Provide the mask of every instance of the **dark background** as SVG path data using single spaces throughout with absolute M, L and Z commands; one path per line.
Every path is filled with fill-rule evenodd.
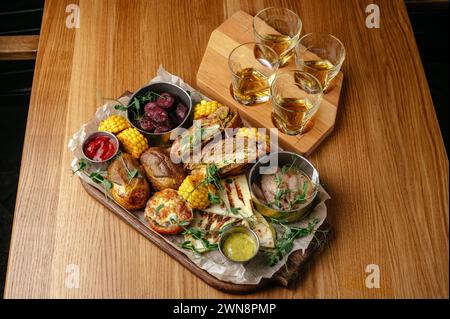
M 34 68 L 34 61 L 0 61 L 0 134 L 6 156 L 0 156 L 0 292 L 3 297 L 4 281 L 6 270 L 10 238 L 23 143 Z M 448 130 L 449 124 L 447 115 L 449 103 L 448 91 L 449 83 L 448 44 L 448 1 L 440 0 L 405 0 L 417 42 L 431 92 L 436 112 L 443 136 Z M 43 10 L 43 0 L 16 0 L 12 3 L 0 3 L 0 36 L 17 35 L 39 34 Z M 444 136 L 445 145 L 448 150 L 448 138 Z

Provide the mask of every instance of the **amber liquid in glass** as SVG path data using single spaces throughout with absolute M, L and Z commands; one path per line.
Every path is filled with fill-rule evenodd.
M 280 59 L 280 65 L 283 66 L 287 64 L 293 55 L 294 51 L 294 47 L 293 42 L 295 42 L 298 37 L 291 37 L 287 35 L 277 34 L 266 34 L 262 40 L 262 43 L 270 47 L 279 55 Z
M 280 129 L 285 132 L 289 134 L 297 134 L 304 131 L 306 125 L 310 119 L 311 115 L 309 111 L 314 107 L 308 100 L 302 99 L 289 98 L 285 98 L 277 103 L 276 112 L 272 112 L 272 119 L 275 125 Z
M 235 88 L 234 93 L 237 99 L 242 101 L 246 101 L 249 103 L 258 103 L 267 101 L 269 97 L 269 86 L 270 88 L 269 78 L 260 72 L 252 68 L 247 68 L 237 73 L 238 79 L 237 87 Z
M 329 85 L 330 80 L 333 76 L 334 75 L 330 72 L 334 67 L 334 66 L 329 60 L 325 59 L 320 59 L 322 60 L 318 60 L 304 61 L 303 63 L 306 67 L 305 71 L 314 76 L 318 79 L 324 89 L 325 88 Z

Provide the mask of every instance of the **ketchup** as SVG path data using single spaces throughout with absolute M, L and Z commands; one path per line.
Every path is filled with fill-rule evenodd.
M 96 161 L 103 161 L 107 160 L 113 156 L 116 151 L 116 147 L 110 138 L 106 136 L 98 136 L 89 140 L 86 144 L 84 150 L 85 155 L 90 159 Z

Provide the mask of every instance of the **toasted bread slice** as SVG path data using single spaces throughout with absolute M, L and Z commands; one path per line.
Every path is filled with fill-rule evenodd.
M 216 165 L 219 170 L 219 176 L 223 177 L 243 174 L 249 166 L 253 165 L 258 159 L 269 151 L 268 145 L 264 143 L 260 143 L 256 140 L 245 137 L 238 137 L 234 136 L 225 138 L 216 143 L 212 142 L 204 147 L 201 151 L 200 158 L 195 162 L 191 162 L 185 163 L 185 169 L 192 171 L 200 170 L 204 169 L 207 165 L 212 164 Z

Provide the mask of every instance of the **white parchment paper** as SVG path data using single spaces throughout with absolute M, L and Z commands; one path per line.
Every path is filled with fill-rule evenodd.
M 188 256 L 198 266 L 217 278 L 221 280 L 238 284 L 258 284 L 262 278 L 270 278 L 284 265 L 289 255 L 296 250 L 303 250 L 303 253 L 311 243 L 314 237 L 314 232 L 308 236 L 295 240 L 293 250 L 283 258 L 283 260 L 273 267 L 266 266 L 265 257 L 263 253 L 259 253 L 256 257 L 249 262 L 245 264 L 234 263 L 229 261 L 221 255 L 219 251 L 210 252 L 202 255 L 198 255 L 190 251 L 177 247 L 184 240 L 181 235 L 174 236 L 166 235 L 159 235 L 173 245 L 174 249 L 178 249 Z M 125 116 L 124 112 L 115 110 L 113 106 L 117 105 L 117 101 L 111 101 L 97 109 L 95 116 L 82 126 L 79 131 L 74 134 L 68 145 L 73 154 L 72 169 L 76 169 L 78 160 L 82 158 L 82 143 L 87 135 L 97 130 L 99 123 L 112 114 L 121 114 Z M 326 218 L 327 212 L 325 201 L 330 198 L 324 189 L 320 187 L 317 204 L 310 214 L 308 218 L 300 222 L 291 224 L 291 226 L 304 227 L 315 218 L 320 221 L 314 227 L 315 232 L 320 227 Z M 174 83 L 186 90 L 193 92 L 196 91 L 180 78 L 167 72 L 161 65 L 156 76 L 149 83 L 163 81 Z M 94 183 L 85 175 L 81 173 L 76 173 L 80 178 L 102 191 L 106 191 L 99 185 Z M 131 212 L 140 219 L 139 220 L 148 227 L 144 217 L 144 211 Z M 101 170 L 106 170 L 106 165 L 89 166 L 88 171 Z M 129 99 L 127 96 L 120 99 L 123 104 L 127 104 Z M 202 96 L 198 96 L 198 99 L 203 98 L 209 101 L 209 98 Z M 197 91 L 196 94 L 201 95 Z M 277 228 L 277 232 L 281 231 Z

